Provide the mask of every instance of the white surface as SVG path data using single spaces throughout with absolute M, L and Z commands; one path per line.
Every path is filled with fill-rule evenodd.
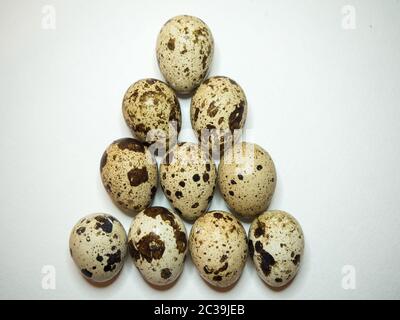
M 200 298 L 215 299 L 376 298 L 400 298 L 400 170 L 400 1 L 217 1 L 28 1 L 2 0 L 0 6 L 0 148 L 0 209 L 2 224 L 0 251 L 0 298 L 87 298 L 170 299 Z M 246 140 L 257 143 L 270 152 L 277 166 L 278 184 L 271 208 L 283 209 L 295 215 L 302 225 L 306 241 L 306 249 L 300 272 L 291 285 L 282 291 L 273 291 L 263 284 L 249 260 L 242 277 L 235 287 L 227 292 L 217 292 L 203 282 L 189 259 L 180 280 L 169 290 L 161 291 L 148 286 L 128 258 L 121 275 L 112 285 L 102 288 L 93 287 L 83 279 L 69 256 L 68 241 L 70 229 L 81 216 L 94 212 L 107 212 L 116 216 L 128 228 L 132 219 L 117 209 L 111 202 L 102 186 L 99 174 L 99 163 L 102 152 L 112 140 L 130 135 L 121 115 L 122 96 L 129 85 L 140 78 L 151 77 L 161 78 L 155 59 L 155 42 L 159 29 L 168 18 L 181 13 L 196 15 L 204 20 L 212 30 L 217 45 L 210 75 L 228 75 L 244 87 L 249 103 Z M 56 290 L 44 290 L 41 285 L 43 264 L 56 267 Z M 53 5 L 56 11 L 56 30 L 42 30 L 42 6 Z M 350 31 L 342 27 L 342 7 L 348 3 L 356 8 L 356 28 Z M 356 269 L 356 289 L 347 291 L 342 288 L 342 267 L 350 264 Z M 189 122 L 189 99 L 181 100 L 184 124 L 180 140 L 195 141 Z M 211 209 L 226 209 L 223 201 L 218 194 L 212 202 Z M 169 206 L 160 188 L 153 204 Z

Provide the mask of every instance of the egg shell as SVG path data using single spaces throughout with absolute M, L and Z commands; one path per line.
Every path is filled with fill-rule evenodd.
M 199 18 L 187 15 L 181 15 L 172 18 L 165 23 L 160 32 L 157 39 L 156 51 L 157 59 L 161 72 L 168 83 L 180 94 L 187 94 L 191 92 L 204 80 L 208 73 L 212 61 L 214 49 L 214 41 L 210 30 L 206 24 Z
M 160 166 L 160 176 L 161 186 L 165 195 L 168 199 L 176 212 L 186 220 L 193 221 L 206 212 L 213 197 L 216 184 L 217 173 L 215 164 L 201 148 L 198 144 L 190 143 L 178 143 L 166 156 Z
M 264 213 L 257 217 L 252 223 L 249 230 L 249 253 L 255 265 L 258 274 L 262 280 L 272 287 L 280 287 L 289 283 L 295 276 L 300 266 L 300 261 L 304 252 L 304 235 L 301 227 L 295 218 L 287 212 L 276 210 L 272 210 Z
M 128 245 L 130 254 L 133 259 L 135 265 L 146 280 L 153 285 L 164 286 L 173 283 L 179 276 L 182 272 L 187 250 L 187 238 L 185 226 L 179 217 L 167 209 L 162 207 L 150 207 L 137 214 L 132 223 L 128 236 Z
M 268 152 L 256 144 L 242 142 L 227 151 L 221 159 L 218 170 L 218 185 L 225 201 L 232 211 L 246 218 L 253 218 L 266 210 L 270 204 L 275 190 L 277 178 L 274 164 Z
M 152 155 L 146 146 L 141 142 L 132 138 L 123 138 L 113 142 L 106 150 L 102 157 L 100 167 L 102 181 L 105 188 L 115 204 L 123 210 L 131 214 L 139 212 L 150 205 L 157 189 L 158 175 L 157 165 Z
M 133 132 L 137 139 L 150 145 L 156 142 L 165 149 L 168 149 L 176 143 L 181 126 L 181 111 L 179 102 L 173 90 L 165 83 L 156 79 L 142 79 L 131 85 L 126 92 L 123 99 L 122 109 L 124 118 L 127 124 Z
M 234 142 L 237 142 L 241 135 L 241 130 L 244 126 L 247 115 L 247 100 L 243 89 L 233 80 L 227 77 L 216 76 L 207 79 L 197 89 L 192 99 L 190 113 L 192 127 L 201 143 L 207 147 L 205 148 L 213 152 L 219 152 L 223 153 L 223 151 L 230 148 Z
M 127 235 L 122 225 L 117 219 L 110 215 L 101 213 L 89 215 L 81 219 L 73 228 L 70 235 L 69 243 L 70 253 L 75 263 L 85 278 L 95 282 L 102 282 L 109 281 L 119 273 L 122 268 L 127 251 Z
M 232 214 L 222 211 L 210 211 L 198 218 L 195 222 L 191 230 L 189 240 L 189 247 L 192 259 L 202 278 L 213 286 L 224 288 L 229 287 L 235 283 L 239 278 L 245 265 L 247 254 L 247 240 L 246 233 L 242 225 Z

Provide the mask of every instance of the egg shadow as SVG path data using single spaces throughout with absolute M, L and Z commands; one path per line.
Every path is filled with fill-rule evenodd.
M 119 277 L 121 273 L 122 269 L 121 267 L 121 269 L 112 279 L 102 282 L 97 282 L 90 279 L 84 277 L 85 280 L 92 286 L 98 288 L 104 288 L 109 286 L 115 282 Z
M 273 287 L 264 282 L 260 277 L 261 282 L 262 280 L 264 284 L 264 285 L 274 292 L 278 293 L 285 290 L 286 288 L 290 286 L 290 285 L 296 277 L 293 278 L 286 284 L 282 286 L 278 287 Z
M 258 215 L 254 217 L 246 217 L 239 214 L 231 208 L 229 206 L 225 200 L 225 199 L 219 187 L 218 179 L 217 177 L 216 188 L 216 189 L 214 193 L 214 196 L 223 200 L 223 204 L 224 208 L 220 209 L 219 210 L 225 211 L 233 215 L 240 223 L 243 227 L 244 229 L 243 223 L 248 224 L 251 226 L 251 224 L 258 216 Z M 245 228 L 246 237 L 248 238 L 248 234 Z M 214 209 L 212 210 L 217 210 L 218 211 L 218 209 Z M 221 206 L 221 204 L 218 205 Z
M 101 180 L 101 176 L 100 179 L 100 184 L 102 185 L 103 193 L 104 191 L 109 200 L 110 199 L 114 206 L 122 213 L 127 216 L 131 218 L 133 218 L 141 211 L 134 212 L 126 209 L 120 206 L 115 199 L 113 199 L 111 195 L 106 191 L 104 185 Z M 146 208 L 151 207 L 154 205 L 156 194 L 154 194 L 154 196 L 151 200 L 149 204 Z M 158 177 L 157 183 L 157 187 L 156 192 L 160 189 L 161 189 L 160 180 Z M 157 175 L 159 175 L 158 167 L 158 163 L 157 166 Z
M 226 211 L 230 213 L 231 213 L 231 211 L 227 204 L 219 187 L 218 178 L 218 176 L 217 176 L 215 190 L 214 189 L 213 199 L 210 203 L 210 205 L 208 209 L 206 210 L 210 211 Z M 221 209 L 212 209 L 210 210 L 210 208 L 213 204 L 219 208 L 223 208 Z M 219 173 L 216 174 L 218 175 Z
M 253 217 L 249 217 L 243 216 L 236 212 L 232 209 L 230 209 L 230 211 L 240 222 L 245 223 L 251 225 L 254 220 L 259 216 L 257 215 Z
M 139 213 L 137 212 L 133 212 L 125 209 L 120 206 L 111 196 L 111 195 L 108 194 L 108 195 L 112 202 L 119 210 L 120 211 L 131 218 L 133 218 Z M 151 202 L 149 206 L 151 206 L 152 202 Z
M 179 93 L 175 91 L 174 91 L 179 99 L 184 99 L 182 100 L 191 99 L 195 92 L 197 88 L 196 86 L 196 88 L 191 91 L 192 92 L 186 93 Z
M 226 287 L 218 287 L 211 284 L 204 279 L 200 276 L 203 281 L 207 284 L 207 286 L 215 291 L 222 293 L 228 292 L 229 291 L 233 289 L 239 281 L 240 279 L 240 277 L 232 284 Z
M 175 286 L 181 276 L 180 274 L 174 281 L 166 285 L 159 285 L 153 284 L 148 281 L 142 275 L 143 280 L 152 288 L 158 291 L 166 291 L 170 289 Z
M 210 77 L 211 65 L 210 66 L 208 69 L 206 74 L 201 82 L 189 92 L 185 93 L 178 93 L 177 91 L 173 89 L 179 99 L 184 99 L 182 100 L 190 99 L 193 97 L 197 90 L 199 86 Z

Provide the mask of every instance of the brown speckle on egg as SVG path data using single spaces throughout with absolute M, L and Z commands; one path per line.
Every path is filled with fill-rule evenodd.
M 170 270 L 168 269 L 170 268 L 165 268 L 161 270 L 161 276 L 163 279 L 167 279 L 171 277 L 172 274 Z
M 143 168 L 134 168 L 130 170 L 127 174 L 129 181 L 131 186 L 139 186 L 139 185 L 148 181 L 148 173 L 146 167 L 141 167 Z

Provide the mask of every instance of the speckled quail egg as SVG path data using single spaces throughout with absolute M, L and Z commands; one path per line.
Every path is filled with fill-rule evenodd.
M 242 225 L 232 214 L 222 211 L 210 211 L 199 217 L 195 222 L 191 230 L 189 240 L 189 247 L 192 259 L 202 278 L 215 287 L 228 287 L 234 284 L 239 278 L 245 265 L 247 254 L 247 239 L 245 231 Z
M 247 114 L 247 102 L 245 94 L 241 87 L 233 80 L 227 77 L 216 76 L 205 80 L 197 89 L 192 99 L 190 114 L 192 127 L 201 143 L 210 151 L 223 153 L 224 149 L 228 149 L 232 146 L 233 142 L 237 142 L 241 134 L 241 130 L 244 126 Z
M 198 144 L 190 143 L 178 143 L 165 157 L 160 166 L 160 171 L 161 185 L 164 193 L 177 213 L 184 218 L 190 221 L 194 220 L 207 210 L 212 199 L 216 183 L 217 174 L 215 165 L 212 159 L 202 150 Z
M 74 226 L 70 235 L 69 243 L 70 253 L 75 263 L 85 278 L 95 282 L 104 282 L 110 280 L 118 274 L 122 268 L 127 251 L 127 238 L 126 233 L 121 223 L 111 215 L 99 213 L 86 216 L 83 218 Z
M 184 225 L 179 217 L 167 209 L 162 207 L 150 207 L 137 214 L 132 223 L 128 236 L 128 247 L 134 263 L 142 275 L 149 283 L 159 286 L 164 286 L 170 284 L 176 280 L 182 272 L 187 250 L 187 239 L 186 230 Z
M 146 146 L 141 142 L 132 138 L 123 138 L 113 142 L 106 150 L 102 156 L 100 166 L 102 182 L 108 193 L 116 204 L 123 210 L 129 213 L 136 213 L 149 206 L 156 192 L 157 188 L 158 176 L 157 165 L 152 155 Z
M 133 132 L 137 139 L 150 145 L 156 142 L 161 147 L 167 150 L 170 145 L 173 146 L 177 139 L 181 126 L 181 112 L 179 102 L 173 90 L 166 84 L 160 80 L 152 79 L 144 79 L 136 82 L 128 88 L 124 96 L 122 108 L 124 118 L 127 124 Z
M 245 218 L 253 218 L 267 209 L 271 201 L 276 185 L 276 173 L 274 164 L 269 154 L 258 145 L 244 142 L 242 142 L 227 151 L 221 159 L 219 166 L 218 185 L 225 201 L 232 210 Z
M 194 90 L 205 78 L 207 75 L 212 61 L 214 49 L 214 41 L 210 29 L 203 21 L 196 17 L 185 15 L 181 15 L 172 18 L 165 23 L 158 36 L 156 50 L 157 59 L 161 72 L 168 83 L 180 94 L 187 94 Z
M 278 287 L 284 286 L 292 280 L 298 271 L 300 264 L 300 260 L 303 255 L 304 247 L 304 237 L 301 227 L 294 217 L 284 211 L 272 210 L 264 213 L 257 217 L 252 223 L 249 230 L 249 253 L 256 267 L 257 273 L 269 286 Z

